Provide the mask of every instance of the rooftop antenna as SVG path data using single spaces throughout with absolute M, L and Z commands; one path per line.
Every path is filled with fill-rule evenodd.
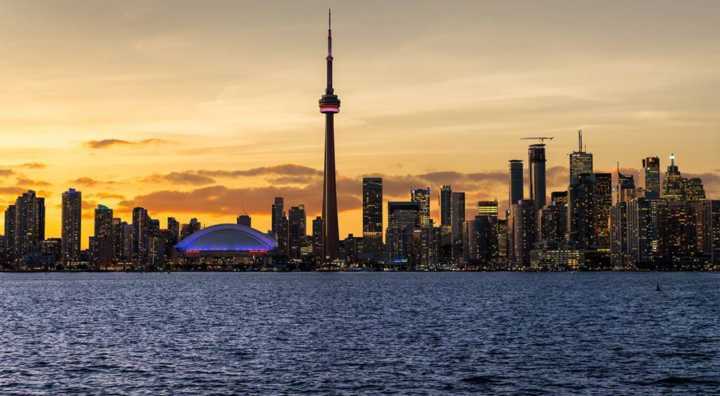
M 579 147 L 579 151 L 581 152 L 583 151 L 582 136 L 582 129 L 578 130 Z
M 331 8 L 329 8 L 328 11 L 328 55 L 331 56 L 332 54 L 331 35 Z

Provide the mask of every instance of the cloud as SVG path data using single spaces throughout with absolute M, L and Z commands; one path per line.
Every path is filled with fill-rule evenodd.
M 294 184 L 306 184 L 312 182 L 316 176 L 300 175 L 289 175 L 287 176 L 281 176 L 273 178 L 267 179 L 273 184 L 281 185 Z
M 206 213 L 224 215 L 236 215 L 244 212 L 252 214 L 269 212 L 274 197 L 283 196 L 288 206 L 304 203 L 309 214 L 319 213 L 322 205 L 321 183 L 314 183 L 303 187 L 283 187 L 231 188 L 219 185 L 200 188 L 189 191 L 165 190 L 138 196 L 131 200 L 121 201 L 119 205 L 121 209 L 128 210 L 134 207 L 144 207 L 152 212 L 171 213 Z M 361 199 L 358 191 L 357 195 L 339 194 L 339 207 L 341 211 L 355 209 L 361 206 Z
M 101 185 L 110 185 L 117 183 L 113 181 L 103 181 L 91 178 L 92 177 L 79 177 L 79 178 L 69 181 L 69 183 L 86 187 L 93 187 Z
M 13 170 L 9 169 L 0 169 L 0 177 L 6 177 L 14 175 L 15 173 Z
M 18 177 L 17 178 L 17 184 L 20 186 L 42 187 L 46 187 L 51 186 L 51 183 L 41 180 L 34 180 L 24 177 L 20 176 Z
M 43 163 L 37 162 L 27 162 L 29 163 L 24 163 L 19 165 L 20 168 L 33 169 L 43 169 L 47 168 L 47 165 Z
M 159 144 L 167 143 L 167 141 L 162 139 L 157 139 L 153 138 L 151 139 L 147 139 L 136 141 L 125 140 L 119 139 L 111 139 L 93 140 L 85 142 L 85 146 L 92 149 L 105 149 L 114 147 L 129 146 L 141 146 Z
M 94 195 L 99 199 L 118 200 L 125 200 L 125 196 L 120 194 L 114 193 L 100 192 Z
M 20 187 L 0 187 L 0 195 L 3 195 L 18 196 L 25 192 L 25 189 L 24 189 Z
M 86 211 L 90 211 L 94 210 L 97 206 L 97 202 L 92 200 L 83 199 L 81 203 L 82 207 L 82 210 Z
M 215 183 L 215 179 L 209 176 L 196 173 L 189 171 L 185 171 L 183 172 L 173 172 L 162 175 L 152 175 L 144 178 L 142 181 L 152 183 L 160 183 L 164 182 L 176 184 L 199 185 L 206 185 Z
M 267 214 L 275 196 L 285 197 L 286 206 L 304 203 L 309 216 L 319 213 L 322 206 L 322 185 L 321 172 L 312 168 L 294 166 L 284 166 L 255 168 L 244 171 L 229 171 L 225 173 L 213 171 L 213 175 L 231 176 L 236 175 L 273 175 L 283 172 L 296 173 L 269 179 L 275 182 L 269 186 L 248 188 L 235 188 L 222 185 L 216 185 L 194 189 L 189 191 L 163 190 L 137 196 L 119 203 L 119 210 L 127 211 L 137 206 L 144 207 L 152 212 L 169 213 L 203 213 L 221 215 L 234 215 L 238 213 Z M 404 200 L 409 198 L 410 188 L 430 186 L 436 194 L 441 184 L 453 184 L 454 191 L 466 191 L 469 207 L 473 207 L 471 200 L 492 199 L 498 196 L 497 192 L 502 191 L 507 178 L 501 171 L 464 174 L 459 172 L 434 172 L 417 175 L 388 175 L 380 174 L 368 175 L 382 177 L 385 198 Z M 362 202 L 362 177 L 345 177 L 341 176 L 336 179 L 340 211 L 360 209 Z M 189 172 L 190 175 L 211 174 L 208 171 Z
M 547 169 L 546 174 L 546 185 L 548 189 L 553 188 L 561 188 L 562 190 L 566 189 L 569 182 L 569 171 L 567 167 L 561 166 L 554 166 Z M 506 179 L 510 176 L 506 176 Z
M 197 171 L 197 174 L 212 177 L 250 177 L 268 175 L 302 176 L 323 176 L 323 171 L 302 165 L 292 164 L 283 164 L 274 166 L 253 168 L 244 170 L 232 170 L 228 171 L 224 170 L 201 170 Z

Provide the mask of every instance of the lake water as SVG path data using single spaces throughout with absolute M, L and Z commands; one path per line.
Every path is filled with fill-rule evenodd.
M 54 273 L 4 274 L 0 274 L 0 394 L 48 393 L 177 394 L 429 393 L 570 394 L 695 394 L 720 393 L 720 274 L 712 273 L 177 273 L 126 274 Z M 663 291 L 655 291 L 658 280 Z

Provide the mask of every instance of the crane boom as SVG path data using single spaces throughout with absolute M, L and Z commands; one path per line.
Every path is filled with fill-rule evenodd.
M 524 137 L 520 139 L 523 140 L 538 140 L 542 143 L 544 143 L 545 140 L 551 140 L 555 137 L 550 137 L 540 136 L 538 137 Z

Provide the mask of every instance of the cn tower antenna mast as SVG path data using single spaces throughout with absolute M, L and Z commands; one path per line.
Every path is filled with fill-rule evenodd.
M 319 101 L 320 112 L 325 115 L 325 150 L 322 219 L 323 261 L 330 262 L 338 257 L 339 232 L 336 181 L 334 119 L 334 115 L 339 112 L 340 102 L 338 96 L 334 93 L 333 82 L 332 30 L 331 25 L 331 10 L 328 9 L 328 51 L 326 59 L 326 73 L 327 79 L 325 92 Z

